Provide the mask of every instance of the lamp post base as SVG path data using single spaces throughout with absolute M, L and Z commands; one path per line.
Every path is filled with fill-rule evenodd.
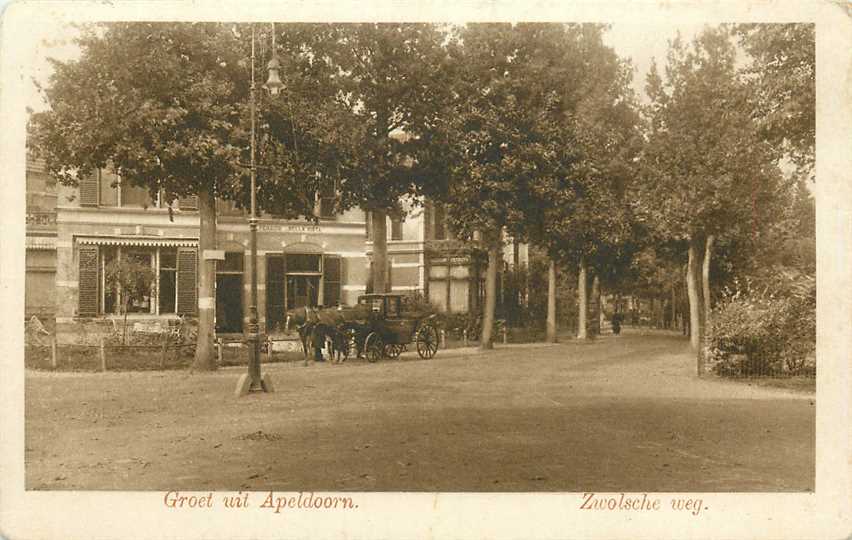
M 247 373 L 245 373 L 239 377 L 235 391 L 235 397 L 242 397 L 253 392 L 263 392 L 270 393 L 274 392 L 274 386 L 271 378 L 268 373 L 263 374 L 260 380 L 260 384 L 253 386 L 251 376 Z

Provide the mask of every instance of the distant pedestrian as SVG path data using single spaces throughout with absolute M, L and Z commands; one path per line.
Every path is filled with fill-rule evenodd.
M 623 316 L 619 311 L 613 314 L 611 321 L 613 334 L 618 335 L 620 334 L 622 319 L 623 321 Z

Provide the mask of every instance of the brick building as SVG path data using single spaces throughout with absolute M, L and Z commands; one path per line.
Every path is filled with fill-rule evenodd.
M 154 269 L 155 282 L 150 294 L 129 299 L 128 319 L 144 324 L 161 323 L 182 316 L 194 316 L 197 308 L 197 286 L 199 217 L 194 196 L 173 203 L 172 217 L 163 201 L 153 200 L 147 190 L 121 184 L 120 178 L 105 170 L 81 181 L 78 188 L 63 187 L 50 179 L 38 161 L 27 160 L 27 238 L 26 313 L 54 319 L 60 340 L 68 341 L 91 325 L 110 326 L 119 313 L 122 300 L 105 282 L 105 267 L 116 257 L 128 254 Z M 282 324 L 286 309 L 303 306 L 351 304 L 369 288 L 370 258 L 372 251 L 368 214 L 357 208 L 336 215 L 332 199 L 320 198 L 318 223 L 260 216 L 258 232 L 258 310 L 262 331 L 273 331 Z M 469 245 L 450 238 L 441 207 L 427 202 L 419 206 L 403 200 L 401 215 L 388 219 L 388 282 L 391 290 L 422 294 L 443 311 L 463 312 L 480 308 L 485 260 Z M 217 203 L 216 249 L 220 251 L 216 274 L 216 330 L 218 334 L 241 334 L 247 325 L 251 263 L 246 213 L 224 200 Z

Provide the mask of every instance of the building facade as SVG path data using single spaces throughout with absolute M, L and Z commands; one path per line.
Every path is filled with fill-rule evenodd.
M 28 205 L 26 299 L 27 312 L 54 318 L 59 339 L 71 341 L 73 335 L 87 332 L 87 326 L 109 327 L 120 315 L 126 300 L 128 319 L 137 324 L 159 324 L 183 316 L 193 317 L 197 311 L 197 272 L 202 256 L 216 257 L 216 332 L 221 335 L 242 334 L 247 327 L 251 263 L 247 214 L 227 201 L 217 201 L 216 254 L 198 253 L 199 218 L 196 197 L 187 197 L 168 206 L 144 189 L 121 184 L 121 179 L 108 171 L 99 171 L 73 188 L 51 182 L 38 162 L 30 159 L 27 170 Z M 317 222 L 284 220 L 263 214 L 258 225 L 258 311 L 261 330 L 272 333 L 283 327 L 285 310 L 305 306 L 329 306 L 355 303 L 359 295 L 369 291 L 372 248 L 369 213 L 356 209 L 335 214 L 333 199 L 320 198 Z M 400 214 L 388 218 L 388 281 L 390 290 L 422 295 L 443 311 L 464 312 L 479 308 L 484 274 L 484 259 L 470 246 L 449 237 L 440 206 L 402 201 Z M 106 273 L 111 261 L 128 255 L 153 270 L 154 282 L 149 293 L 126 299 L 106 281 Z
M 57 193 L 56 181 L 47 174 L 42 161 L 28 158 L 27 165 L 26 188 L 26 234 L 25 243 L 26 247 L 25 262 L 26 273 L 25 288 L 25 314 L 27 318 L 35 316 L 44 321 L 53 319 L 56 309 L 55 283 L 56 277 L 56 248 L 57 230 L 56 215 Z

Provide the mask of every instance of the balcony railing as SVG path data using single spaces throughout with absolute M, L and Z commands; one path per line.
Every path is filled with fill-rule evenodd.
M 26 216 L 26 226 L 47 227 L 56 227 L 57 212 L 37 211 L 27 211 Z

